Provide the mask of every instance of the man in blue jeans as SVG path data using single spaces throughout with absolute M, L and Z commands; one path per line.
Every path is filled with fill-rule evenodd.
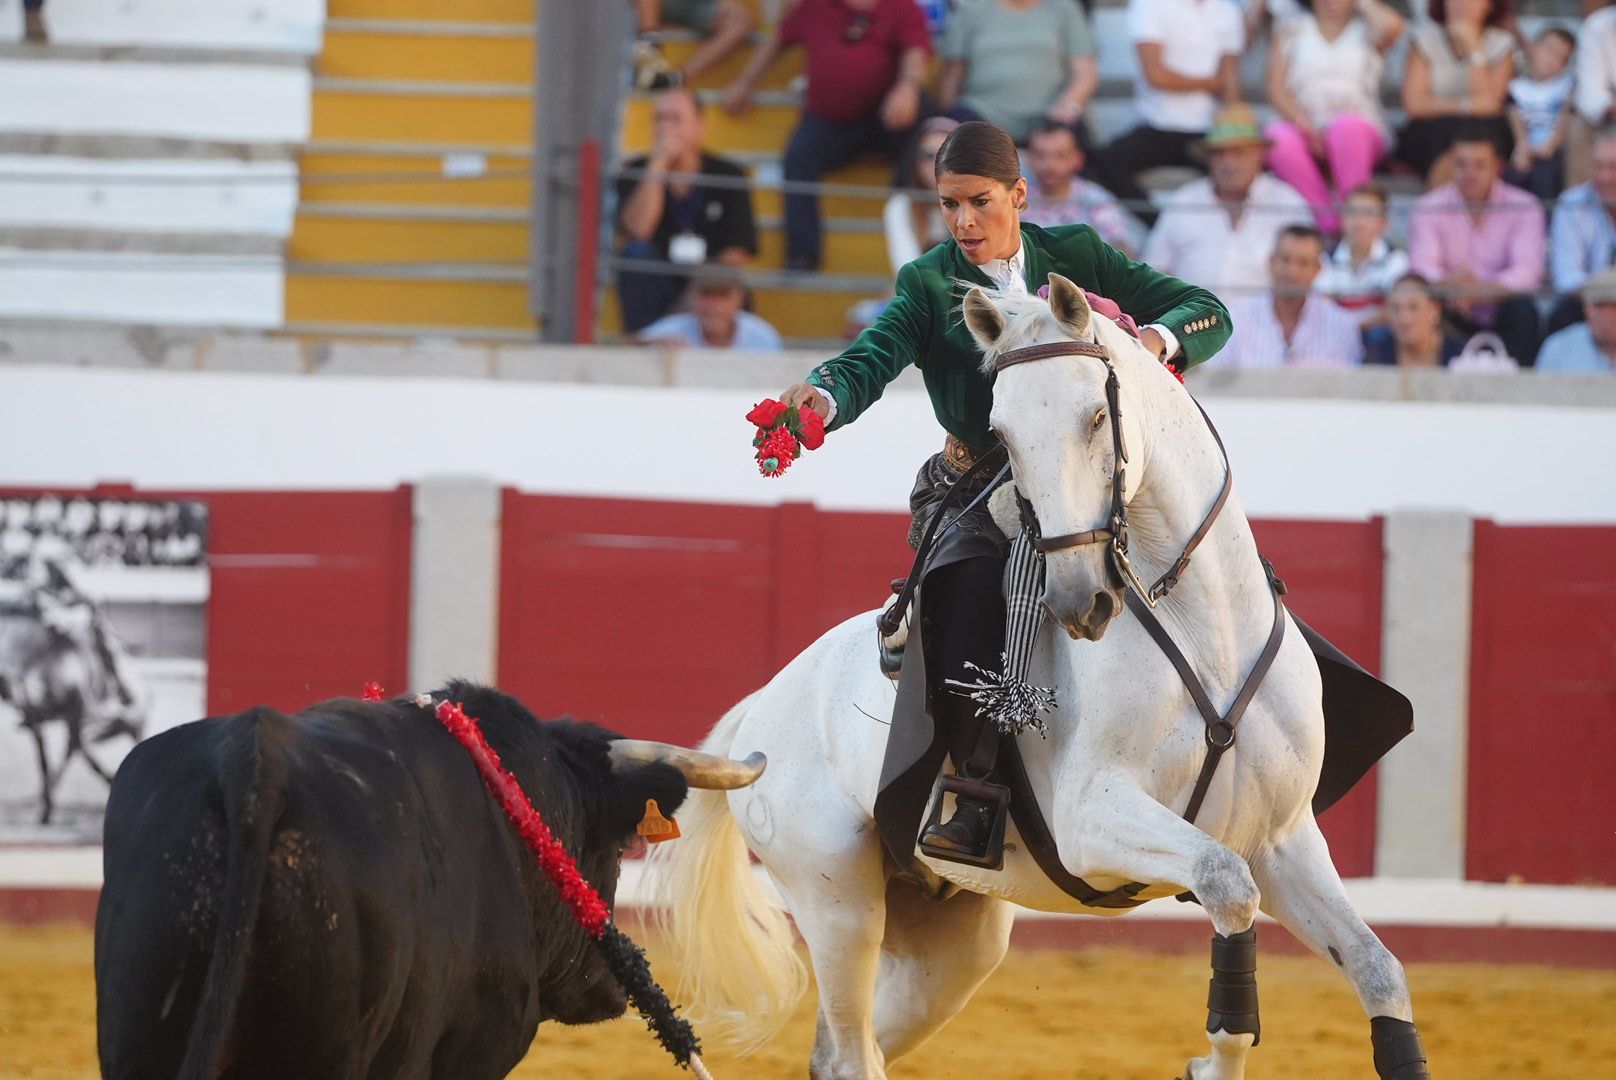
M 724 107 L 737 116 L 748 110 L 756 83 L 786 46 L 801 45 L 805 50 L 807 85 L 805 108 L 785 150 L 783 164 L 786 181 L 813 182 L 874 148 L 893 158 L 921 115 L 922 88 L 932 47 L 924 16 L 914 0 L 798 0 L 724 94 Z M 818 270 L 822 253 L 822 234 L 818 198 L 812 194 L 786 195 L 787 268 L 806 271 Z
M 24 22 L 24 41 L 41 44 L 48 42 L 48 33 L 43 14 L 44 0 L 23 0 Z

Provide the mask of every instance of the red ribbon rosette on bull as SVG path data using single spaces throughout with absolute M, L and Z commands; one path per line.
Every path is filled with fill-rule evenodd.
M 805 449 L 813 450 L 824 444 L 824 420 L 813 409 L 786 405 L 774 399 L 766 399 L 753 407 L 745 418 L 757 428 L 752 444 L 761 475 L 778 478 Z

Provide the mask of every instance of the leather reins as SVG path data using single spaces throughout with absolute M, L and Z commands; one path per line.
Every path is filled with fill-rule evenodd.
M 1098 543 L 1109 543 L 1112 566 L 1127 591 L 1127 604 L 1173 665 L 1206 724 L 1207 752 L 1183 817 L 1193 823 L 1201 807 L 1221 757 L 1235 742 L 1235 729 L 1276 657 L 1284 637 L 1284 585 L 1265 559 L 1263 565 L 1274 601 L 1274 619 L 1266 644 L 1226 714 L 1219 714 L 1189 660 L 1151 609 L 1175 587 L 1200 543 L 1204 540 L 1227 501 L 1232 488 L 1232 473 L 1225 446 L 1204 408 L 1195 402 L 1224 459 L 1224 478 L 1218 496 L 1174 564 L 1152 586 L 1145 587 L 1128 560 L 1127 507 L 1124 497 L 1127 456 L 1120 413 L 1120 385 L 1109 350 L 1096 342 L 1064 341 L 1011 350 L 994 359 L 995 373 L 1025 362 L 1079 354 L 1099 359 L 1106 365 L 1106 394 L 1114 454 L 1110 517 L 1107 526 L 1045 539 L 1034 532 L 1036 548 L 1043 554 Z M 1036 531 L 1036 517 L 1023 500 L 1024 516 Z

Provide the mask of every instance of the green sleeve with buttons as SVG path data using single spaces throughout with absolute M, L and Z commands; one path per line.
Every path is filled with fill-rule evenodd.
M 963 323 L 959 301 L 972 285 L 992 285 L 950 239 L 903 267 L 897 276 L 896 295 L 877 320 L 838 356 L 818 366 L 805 380 L 836 400 L 836 413 L 829 427 L 832 431 L 854 421 L 880 397 L 885 387 L 912 363 L 920 368 L 936 416 L 945 429 L 976 449 L 989 449 L 995 442 L 988 428 L 993 380 L 981 370 L 981 354 Z M 1023 223 L 1021 230 L 1029 289 L 1037 290 L 1053 271 L 1112 301 L 1141 324 L 1163 324 L 1178 338 L 1185 368 L 1206 361 L 1228 341 L 1231 329 L 1227 308 L 1211 293 L 1134 261 L 1103 242 L 1089 225 L 1075 225 L 1046 229 Z

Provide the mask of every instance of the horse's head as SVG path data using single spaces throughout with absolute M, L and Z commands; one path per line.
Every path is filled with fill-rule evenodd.
M 997 376 L 991 418 L 992 428 L 1008 449 L 1017 488 L 1036 513 L 1043 538 L 1111 528 L 1116 460 L 1112 414 L 1106 384 L 1113 365 L 1119 376 L 1118 399 L 1123 447 L 1137 454 L 1143 443 L 1138 412 L 1129 393 L 1130 374 L 1142 358 L 1157 366 L 1147 350 L 1110 320 L 1093 312 L 1082 290 L 1061 275 L 1050 274 L 1048 302 L 1038 296 L 970 290 L 963 303 L 964 321 L 984 353 L 984 365 L 992 373 L 1003 355 L 1023 347 L 1068 341 L 1101 345 L 1108 350 L 1112 363 L 1078 353 L 1005 367 Z M 1114 574 L 1107 543 L 1094 541 L 1047 552 L 1044 604 L 1053 618 L 1073 636 L 1097 641 L 1123 606 L 1123 586 Z M 1139 463 L 1124 472 L 1123 501 L 1131 498 L 1140 474 Z

